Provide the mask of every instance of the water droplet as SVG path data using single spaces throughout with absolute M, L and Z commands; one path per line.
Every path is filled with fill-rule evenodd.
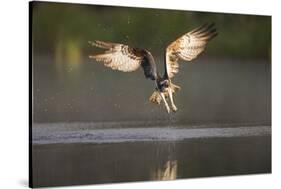
M 126 23 L 130 24 L 131 22 L 130 21 L 130 17 L 128 17 L 128 22 Z

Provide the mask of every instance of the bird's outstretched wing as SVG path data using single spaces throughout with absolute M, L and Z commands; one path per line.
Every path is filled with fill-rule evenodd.
M 210 40 L 217 35 L 217 32 L 215 28 L 213 23 L 211 24 L 206 24 L 191 31 L 185 34 L 170 44 L 169 45 L 166 49 L 165 58 L 165 72 L 164 77 L 167 78 L 172 78 L 179 70 L 179 65 L 178 63 L 179 59 L 185 60 L 186 61 L 190 61 L 196 58 L 199 54 L 203 52 L 209 40 Z
M 155 80 L 157 76 L 156 67 L 153 57 L 150 52 L 144 49 L 133 48 L 123 44 L 107 42 L 99 41 L 95 41 L 93 42 L 89 41 L 90 44 L 97 47 L 102 48 L 107 50 L 104 53 L 96 55 L 90 55 L 89 57 L 96 60 L 97 61 L 103 62 L 103 64 L 107 67 L 109 67 L 114 70 L 117 70 L 125 72 L 131 72 L 137 70 L 141 65 L 143 69 L 146 77 L 147 78 L 151 78 L 149 79 Z

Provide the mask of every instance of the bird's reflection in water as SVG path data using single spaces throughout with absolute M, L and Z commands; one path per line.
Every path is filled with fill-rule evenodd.
M 178 170 L 177 160 L 169 160 L 163 165 L 158 167 L 152 175 L 152 179 L 155 180 L 173 180 L 177 178 L 177 168 Z

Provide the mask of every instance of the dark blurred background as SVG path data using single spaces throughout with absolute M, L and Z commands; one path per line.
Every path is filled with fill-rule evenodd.
M 110 121 L 142 121 L 173 120 L 176 124 L 187 123 L 271 123 L 271 17 L 267 16 L 244 15 L 200 12 L 102 6 L 55 3 L 33 2 L 32 38 L 33 104 L 33 114 L 34 122 Z M 192 63 L 186 62 L 180 62 L 180 71 L 173 81 L 183 88 L 175 96 L 175 102 L 179 109 L 177 113 L 168 116 L 163 106 L 158 106 L 149 103 L 148 99 L 154 90 L 154 82 L 145 79 L 141 70 L 131 73 L 124 73 L 111 70 L 88 58 L 88 54 L 95 54 L 101 51 L 88 45 L 88 40 L 101 40 L 124 43 L 134 47 L 147 48 L 154 56 L 161 73 L 164 69 L 163 64 L 164 50 L 168 44 L 183 34 L 207 22 L 215 22 L 219 33 L 217 37 L 210 42 L 205 52 Z

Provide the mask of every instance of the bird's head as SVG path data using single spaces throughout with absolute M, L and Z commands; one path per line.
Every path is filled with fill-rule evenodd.
M 164 79 L 160 78 L 162 79 L 157 80 L 157 86 L 160 91 L 163 92 L 170 86 L 170 81 L 168 79 Z

